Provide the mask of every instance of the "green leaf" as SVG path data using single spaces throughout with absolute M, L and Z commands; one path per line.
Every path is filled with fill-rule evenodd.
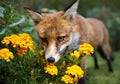
M 13 27 L 18 25 L 24 22 L 25 20 L 25 16 L 22 16 L 20 20 L 17 22 L 11 23 L 13 24 L 8 25 L 9 27 Z
M 4 34 L 7 30 L 8 29 L 2 29 L 4 30 L 0 31 L 0 35 Z
M 32 26 L 28 26 L 24 28 L 23 27 L 22 31 L 26 32 L 30 32 L 35 28 Z
M 4 14 L 3 13 L 5 9 L 4 8 L 0 6 L 0 17 L 4 17 Z

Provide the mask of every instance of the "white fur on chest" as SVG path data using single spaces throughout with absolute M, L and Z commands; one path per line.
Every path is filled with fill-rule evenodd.
M 70 50 L 74 50 L 79 48 L 79 44 L 80 34 L 78 33 L 76 34 L 72 34 L 70 40 L 70 44 L 68 48 Z

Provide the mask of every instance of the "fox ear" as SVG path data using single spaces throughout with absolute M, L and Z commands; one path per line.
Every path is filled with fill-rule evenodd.
M 64 18 L 68 20 L 70 20 L 74 19 L 77 13 L 77 9 L 79 4 L 79 0 L 76 0 L 66 8 L 64 10 L 65 14 L 64 12 Z
M 25 7 L 24 8 L 25 10 L 30 17 L 31 17 L 35 24 L 38 24 L 42 19 L 41 13 L 37 12 L 34 11 L 29 8 Z

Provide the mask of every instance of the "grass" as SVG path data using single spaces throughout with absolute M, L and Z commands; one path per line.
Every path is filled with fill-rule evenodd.
M 97 56 L 97 57 L 99 60 L 98 59 L 99 67 L 101 67 L 97 70 L 94 69 L 94 63 L 92 57 L 87 57 L 87 62 L 86 60 L 87 66 L 87 72 L 86 70 L 87 74 L 87 82 L 86 80 L 87 84 L 120 84 L 120 55 L 119 57 L 120 53 L 120 52 L 116 52 L 115 55 L 115 59 L 113 63 L 112 61 L 113 69 L 114 67 L 114 72 L 112 73 L 113 72 L 108 72 L 108 67 L 106 61 L 103 59 L 98 55 Z

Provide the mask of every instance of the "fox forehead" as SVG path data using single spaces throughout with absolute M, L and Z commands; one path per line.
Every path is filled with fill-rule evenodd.
M 41 22 L 37 24 L 36 23 L 35 28 L 40 36 L 42 37 L 55 36 L 66 36 L 68 33 L 69 35 L 72 30 L 72 25 L 73 25 L 71 21 L 68 21 L 63 18 L 61 13 L 59 14 L 60 13 L 56 14 L 43 14 L 42 17 L 43 17 L 41 21 L 39 21 Z

